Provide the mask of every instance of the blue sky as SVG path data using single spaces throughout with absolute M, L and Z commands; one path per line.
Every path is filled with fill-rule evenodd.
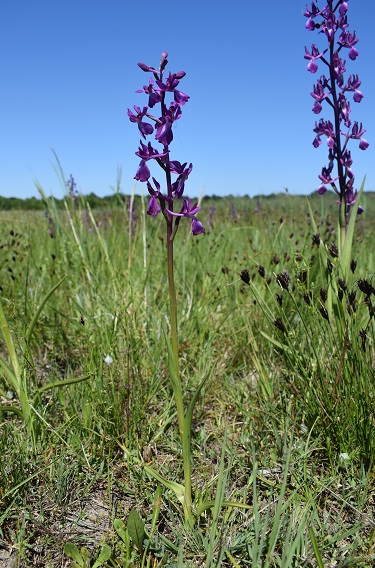
M 179 86 L 191 97 L 175 129 L 170 158 L 193 163 L 194 168 L 186 188 L 188 195 L 267 194 L 288 188 L 291 193 L 311 193 L 318 185 L 318 175 L 327 161 L 326 144 L 315 150 L 312 145 L 315 116 L 311 111 L 313 100 L 309 95 L 320 74 L 312 75 L 306 71 L 303 46 L 322 45 L 322 36 L 304 30 L 306 2 L 298 0 L 255 2 L 236 0 L 226 3 L 198 0 L 131 3 L 123 0 L 15 0 L 2 3 L 0 11 L 0 60 L 2 79 L 0 114 L 0 195 L 22 197 L 37 195 L 35 180 L 39 182 L 47 194 L 61 197 L 64 191 L 54 169 L 54 149 L 67 177 L 72 173 L 81 192 L 108 195 L 116 184 L 118 171 L 122 170 L 121 189 L 126 193 L 143 190 L 133 179 L 139 160 L 134 154 L 139 144 L 137 128 L 128 121 L 126 110 L 136 104 L 142 106 L 146 98 L 134 92 L 148 82 L 148 76 L 135 65 L 140 61 L 158 67 L 161 51 L 168 51 L 170 71 L 185 70 L 187 74 Z M 365 97 L 360 104 L 352 104 L 352 119 L 363 123 L 370 148 L 363 153 L 354 141 L 351 146 L 357 185 L 367 173 L 367 190 L 375 190 L 375 114 L 374 110 L 375 91 L 373 25 L 375 18 L 375 2 L 349 0 L 349 31 L 357 30 L 359 58 L 348 67 L 349 72 L 359 74 Z M 328 105 L 319 116 L 331 119 Z

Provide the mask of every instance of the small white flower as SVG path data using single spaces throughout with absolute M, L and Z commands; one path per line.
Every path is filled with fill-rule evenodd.
M 349 455 L 345 452 L 344 453 L 340 453 L 339 456 L 341 460 L 345 461 L 350 459 Z
M 105 359 L 104 357 L 104 362 L 109 366 L 113 363 L 113 359 L 110 355 L 106 355 Z

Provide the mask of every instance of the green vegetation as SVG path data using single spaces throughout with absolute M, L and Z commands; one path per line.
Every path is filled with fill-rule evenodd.
M 1 312 L 0 359 L 0 566 L 85 566 L 254 567 L 371 566 L 375 563 L 373 515 L 375 450 L 374 241 L 375 195 L 366 192 L 361 200 L 366 212 L 357 219 L 349 273 L 342 274 L 336 248 L 337 204 L 328 196 L 310 196 L 311 215 L 306 197 L 204 198 L 200 216 L 207 233 L 193 239 L 188 227 L 181 227 L 175 243 L 175 265 L 179 321 L 181 374 L 187 399 L 207 376 L 193 416 L 192 440 L 194 525 L 187 527 L 176 493 L 150 474 L 151 469 L 177 485 L 184 480 L 180 441 L 166 354 L 165 332 L 169 327 L 164 220 L 146 218 L 143 199 L 116 195 L 95 202 L 85 197 L 37 200 L 42 210 L 0 207 L 0 288 Z

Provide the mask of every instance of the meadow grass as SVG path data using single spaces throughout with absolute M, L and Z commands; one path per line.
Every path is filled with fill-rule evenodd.
M 364 213 L 357 221 L 352 256 L 357 268 L 339 287 L 340 268 L 332 244 L 336 239 L 336 204 L 329 197 L 309 199 L 322 244 L 317 239 L 306 198 L 283 195 L 273 197 L 204 199 L 201 215 L 207 234 L 192 238 L 189 231 L 179 231 L 175 246 L 181 373 L 186 394 L 207 377 L 193 417 L 192 438 L 194 527 L 186 528 L 177 498 L 149 473 L 150 466 L 172 482 L 182 483 L 183 473 L 176 413 L 168 373 L 164 335 L 169 326 L 163 219 L 146 219 L 144 200 L 134 196 L 131 203 L 119 195 L 117 205 L 91 211 L 83 196 L 75 201 L 66 197 L 64 209 L 57 209 L 53 200 L 45 198 L 46 212 L 0 212 L 1 303 L 18 358 L 33 424 L 15 412 L 0 412 L 0 566 L 283 566 L 372 566 L 375 560 L 373 515 L 375 442 L 374 429 L 374 283 L 374 193 L 363 196 Z M 19 409 L 20 405 L 6 371 L 12 364 L 6 342 L 1 338 L 0 406 Z M 329 271 L 322 264 L 322 247 L 330 260 Z

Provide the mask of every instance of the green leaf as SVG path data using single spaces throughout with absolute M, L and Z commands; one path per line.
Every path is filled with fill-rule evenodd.
M 74 543 L 66 543 L 64 547 L 64 553 L 70 558 L 74 560 L 78 565 L 79 566 L 83 568 L 84 566 L 84 559 L 81 554 L 77 547 Z
M 111 557 L 111 552 L 112 554 L 111 548 L 108 546 L 104 545 L 101 550 L 99 555 L 97 559 L 93 565 L 92 568 L 97 568 L 101 566 Z
M 140 552 L 143 550 L 143 542 L 146 538 L 146 535 L 143 522 L 139 514 L 136 510 L 131 510 L 129 514 L 127 525 L 128 533 L 134 544 Z
M 83 377 L 74 378 L 58 381 L 53 382 L 46 384 L 42 387 L 38 389 L 38 394 L 40 394 L 48 390 L 55 388 L 57 388 L 74 384 L 88 380 L 91 376 L 92 375 L 88 375 Z
M 10 406 L 4 405 L 5 406 L 0 406 L 0 412 L 8 413 L 6 412 L 17 414 L 23 421 L 24 417 L 22 410 L 14 406 Z
M 156 527 L 156 525 L 160 512 L 162 499 L 161 496 L 161 488 L 158 484 L 155 494 L 153 507 L 153 511 L 151 524 L 150 535 L 150 539 L 151 539 Z
M 292 353 L 291 349 L 287 346 L 283 344 L 271 337 L 267 334 L 261 330 L 260 331 L 260 332 L 267 340 L 280 349 L 290 354 Z
M 144 465 L 144 470 L 148 473 L 168 489 L 172 490 L 182 504 L 185 500 L 185 490 L 184 486 L 176 482 L 170 481 L 160 474 L 155 470 L 148 465 Z
M 310 538 L 313 548 L 314 553 L 317 563 L 318 568 L 324 568 L 324 565 L 322 557 L 319 548 L 313 528 L 310 525 L 309 530 L 309 534 Z
M 119 536 L 124 543 L 127 544 L 128 542 L 128 534 L 127 530 L 123 521 L 119 519 L 115 519 L 113 524 L 116 531 Z
M 251 510 L 252 510 L 254 506 L 243 503 L 234 501 L 225 501 L 225 499 L 222 503 L 222 507 L 235 508 L 237 508 Z M 215 501 L 204 501 L 206 502 L 202 502 L 198 507 L 197 505 L 196 512 L 197 516 L 199 516 L 206 510 L 213 508 L 215 504 Z

